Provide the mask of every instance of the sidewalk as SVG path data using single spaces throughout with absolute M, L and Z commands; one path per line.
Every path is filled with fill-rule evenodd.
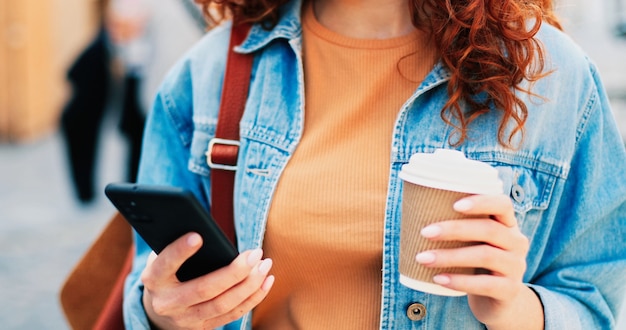
M 113 212 L 113 208 L 101 197 L 88 207 L 79 206 L 74 200 L 67 173 L 62 142 L 59 135 L 55 134 L 49 138 L 30 145 L 14 146 L 0 144 L 0 329 L 67 329 L 58 302 L 58 291 L 65 277 Z M 121 141 L 112 130 L 108 130 L 99 159 L 104 160 L 99 168 L 99 185 L 112 181 L 123 180 L 122 168 L 116 162 L 106 160 L 123 159 L 125 155 Z

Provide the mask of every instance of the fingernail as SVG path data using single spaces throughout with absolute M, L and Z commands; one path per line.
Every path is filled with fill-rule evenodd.
M 421 264 L 428 264 L 434 262 L 436 258 L 435 254 L 431 252 L 424 252 L 417 254 L 415 258 L 416 261 Z
M 431 226 L 424 227 L 420 232 L 421 235 L 426 238 L 432 238 L 436 237 L 440 235 L 442 231 L 442 227 L 435 225 L 429 225 Z
M 469 211 L 474 205 L 470 200 L 466 199 L 462 199 L 458 201 L 453 205 L 454 210 L 455 210 L 459 212 Z
M 263 260 L 259 266 L 258 270 L 260 271 L 258 272 L 264 275 L 268 274 L 273 264 L 272 259 L 268 259 L 270 258 Z
M 266 278 L 261 287 L 262 290 L 266 292 L 270 290 L 273 285 L 275 278 L 273 275 L 271 275 Z
M 437 284 L 443 285 L 447 285 L 451 283 L 451 280 L 449 276 L 443 275 L 437 275 L 433 277 L 433 282 L 435 282 Z
M 247 262 L 250 267 L 252 267 L 256 265 L 261 259 L 263 252 L 261 249 L 256 249 L 252 251 L 251 251 L 247 259 Z
M 202 239 L 200 235 L 196 233 L 192 233 L 187 239 L 187 242 L 190 247 L 194 247 L 202 243 Z

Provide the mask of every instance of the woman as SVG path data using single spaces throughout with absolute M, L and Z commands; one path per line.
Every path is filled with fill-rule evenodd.
M 235 214 L 240 256 L 229 266 L 187 283 L 176 282 L 175 269 L 202 244 L 193 232 L 178 239 L 156 257 L 147 258 L 151 251 L 137 236 L 137 257 L 126 287 L 125 316 L 128 328 L 228 328 L 283 329 L 287 328 L 332 329 L 604 329 L 612 327 L 624 287 L 618 279 L 626 277 L 625 248 L 626 190 L 625 153 L 594 65 L 559 30 L 549 1 L 462 1 L 424 0 L 404 1 L 293 0 L 278 2 L 225 1 L 222 8 L 204 0 L 205 11 L 256 23 L 239 51 L 255 54 L 249 97 L 240 125 L 241 141 L 235 187 Z M 182 186 L 194 192 L 208 206 L 209 172 L 204 154 L 215 129 L 230 23 L 218 25 L 172 69 L 162 86 L 147 126 L 139 182 Z M 402 184 L 397 173 L 412 154 L 441 148 L 458 149 L 469 157 L 495 166 L 505 184 L 502 196 L 472 196 L 456 202 L 455 210 L 469 215 L 490 214 L 494 221 L 451 219 L 423 229 L 422 235 L 434 240 L 482 241 L 474 248 L 419 252 L 415 261 L 430 267 L 463 266 L 489 270 L 475 275 L 438 274 L 432 281 L 449 288 L 467 292 L 467 297 L 454 298 L 430 295 L 404 287 L 398 282 L 399 227 Z

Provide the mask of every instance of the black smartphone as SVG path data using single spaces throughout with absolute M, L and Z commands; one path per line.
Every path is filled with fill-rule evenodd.
M 105 194 L 112 203 L 157 255 L 168 245 L 185 234 L 191 232 L 196 232 L 202 236 L 203 244 L 199 251 L 187 260 L 179 269 L 176 274 L 179 281 L 186 281 L 206 274 L 229 264 L 238 254 L 236 249 L 219 227 L 210 214 L 195 197 L 190 191 L 177 187 L 123 183 L 109 183 L 105 189 Z

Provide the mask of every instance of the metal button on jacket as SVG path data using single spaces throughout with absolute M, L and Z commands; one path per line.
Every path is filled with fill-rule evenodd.
M 413 303 L 407 307 L 407 315 L 410 320 L 415 321 L 419 321 L 423 319 L 426 315 L 426 308 L 423 304 L 417 303 Z
M 525 193 L 523 188 L 521 185 L 517 184 L 516 184 L 512 186 L 511 191 L 511 195 L 514 200 L 519 203 L 522 203 L 525 197 Z

